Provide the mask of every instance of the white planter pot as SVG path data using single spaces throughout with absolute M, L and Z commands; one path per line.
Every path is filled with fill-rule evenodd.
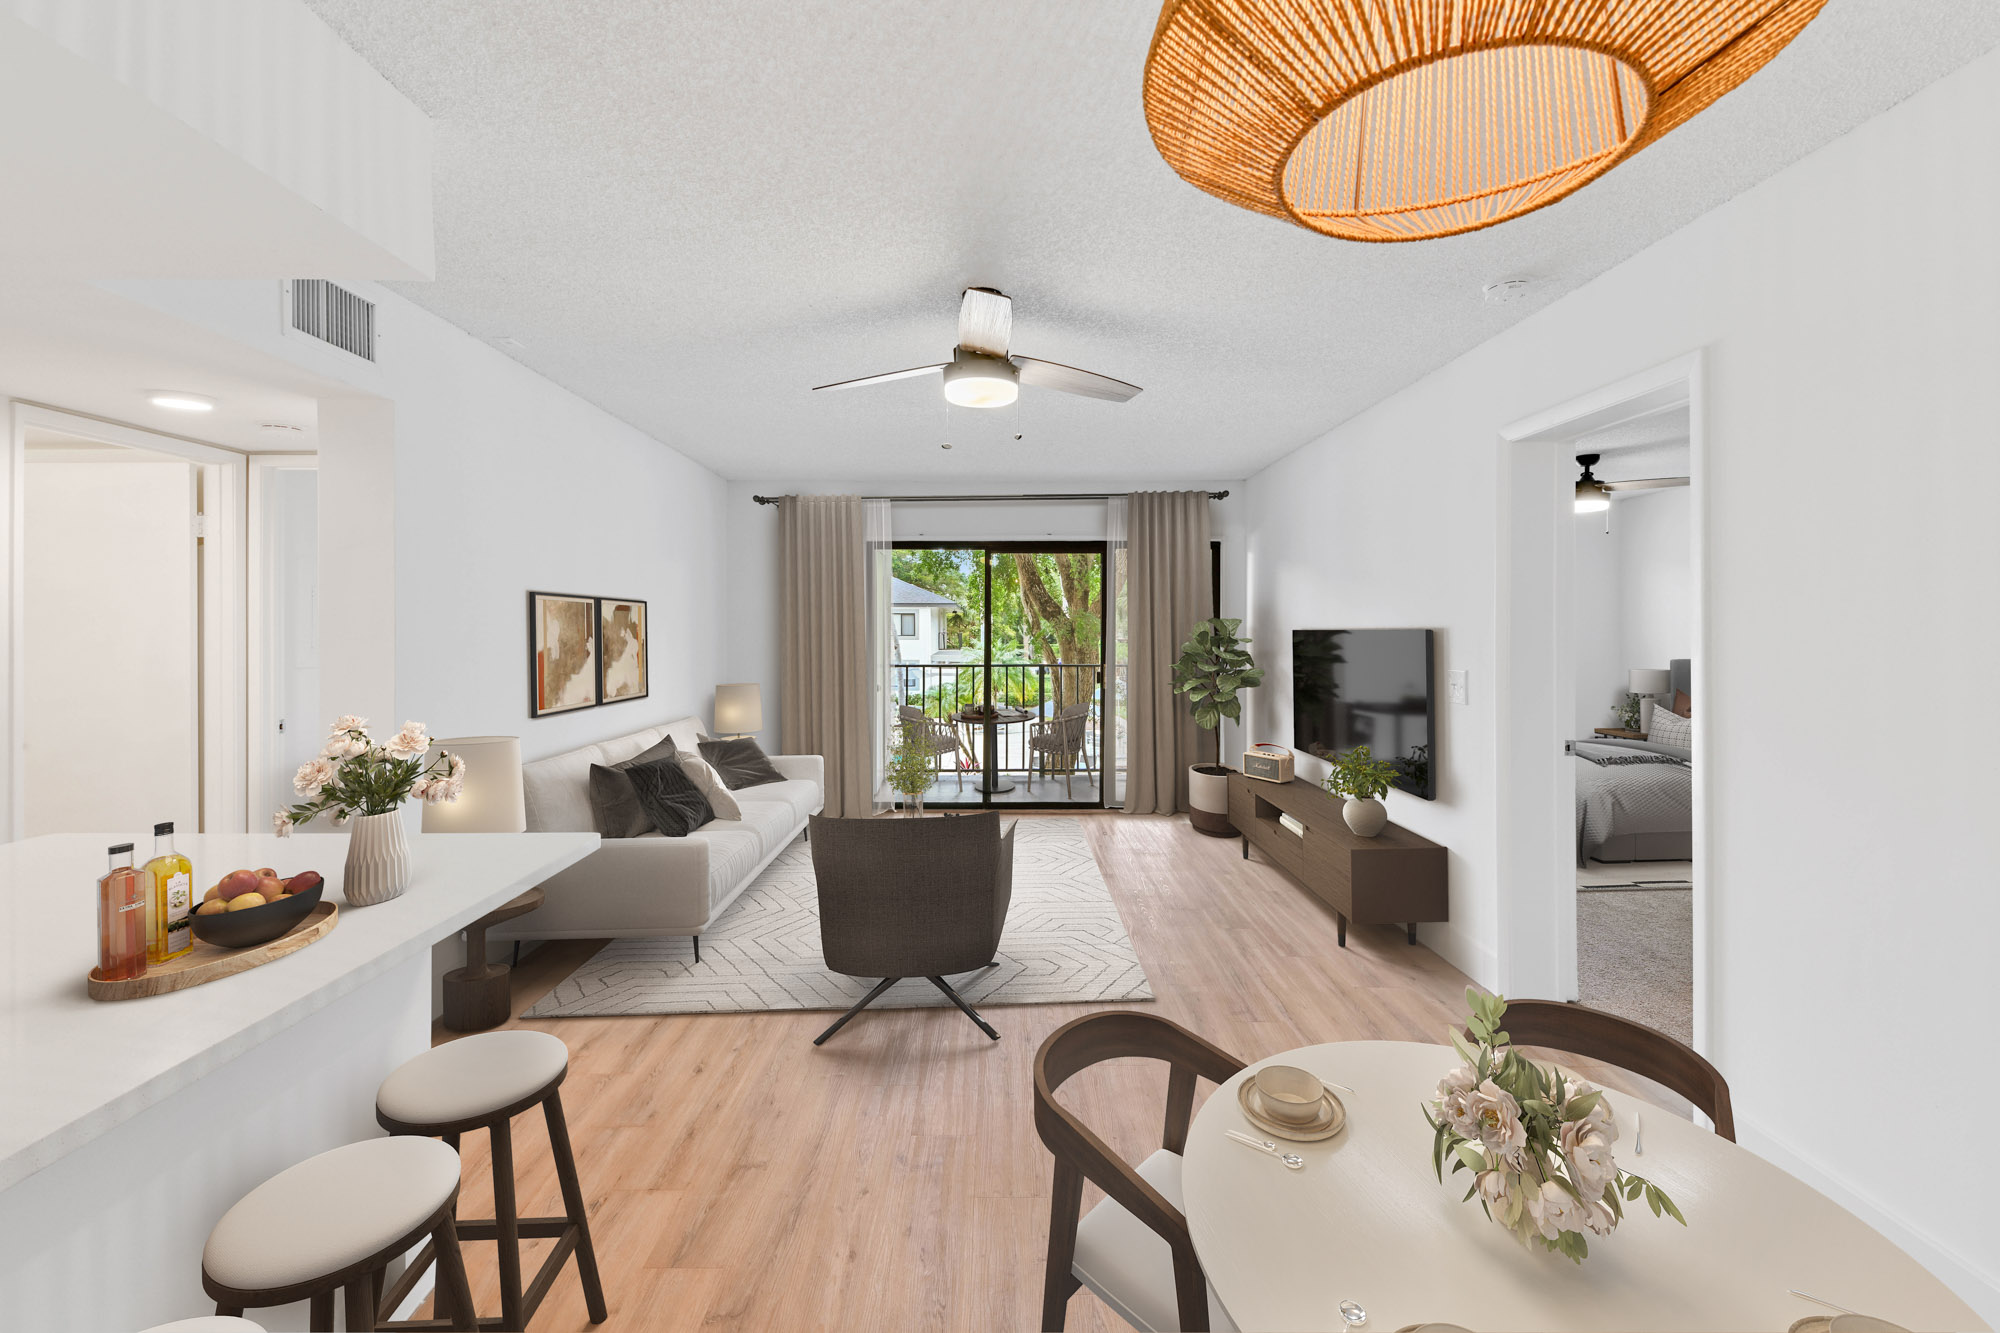
M 1357 799 L 1351 797 L 1345 801 L 1342 810 L 1343 818 L 1352 832 L 1358 836 L 1371 838 L 1379 835 L 1387 824 L 1387 810 L 1380 801 L 1374 798 Z
M 1229 770 L 1219 765 L 1191 765 L 1188 771 L 1190 822 L 1196 830 L 1212 836 L 1233 837 L 1237 832 L 1229 821 Z
M 407 889 L 410 878 L 410 856 L 404 825 L 399 812 L 392 811 L 384 814 L 354 817 L 349 826 L 349 844 L 342 885 L 342 897 L 351 906 L 365 906 L 387 901 L 399 896 Z

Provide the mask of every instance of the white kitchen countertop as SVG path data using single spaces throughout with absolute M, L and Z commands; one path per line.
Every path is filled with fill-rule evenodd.
M 151 839 L 123 835 L 51 835 L 0 846 L 0 1189 L 5 1189 L 263 1042 L 279 1037 L 295 1023 L 597 849 L 599 837 L 590 833 L 411 835 L 412 884 L 404 895 L 387 903 L 352 909 L 338 895 L 348 838 L 343 834 L 179 836 L 176 847 L 194 863 L 197 896 L 231 868 L 271 866 L 286 876 L 312 868 L 328 880 L 323 900 L 341 904 L 338 924 L 327 936 L 289 956 L 218 981 L 159 996 L 115 1002 L 92 1001 L 84 979 L 97 960 L 96 880 L 106 872 L 106 846 L 131 839 L 141 865 L 150 855 Z

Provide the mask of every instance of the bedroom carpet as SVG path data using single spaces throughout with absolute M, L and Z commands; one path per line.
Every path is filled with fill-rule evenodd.
M 1580 1002 L 1650 1026 L 1688 1042 L 1692 1039 L 1692 894 L 1690 888 L 1622 888 L 1587 889 L 1577 893 Z
M 815 884 L 809 844 L 800 839 L 778 857 L 702 939 L 701 963 L 695 963 L 688 936 L 612 941 L 527 1011 L 528 1018 L 845 1009 L 871 990 L 875 978 L 852 978 L 829 971 L 821 961 Z M 1152 999 L 1153 993 L 1080 824 L 1075 818 L 1037 818 L 1017 821 L 1012 898 L 996 966 L 947 979 L 975 1006 Z M 874 1008 L 936 1007 L 951 1003 L 922 977 L 902 981 L 875 1002 Z

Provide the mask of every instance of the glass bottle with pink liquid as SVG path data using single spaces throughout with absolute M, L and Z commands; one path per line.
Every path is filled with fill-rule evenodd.
M 148 943 L 148 907 L 151 897 L 151 878 L 133 867 L 133 843 L 124 843 L 109 847 L 109 873 L 98 882 L 98 902 L 100 959 L 96 975 L 99 981 L 132 980 L 146 972 Z

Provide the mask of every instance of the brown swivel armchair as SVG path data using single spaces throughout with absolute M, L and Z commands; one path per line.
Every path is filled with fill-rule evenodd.
M 1000 1036 L 943 978 L 993 965 L 1011 898 L 1013 828 L 1002 835 L 997 811 L 928 819 L 848 819 L 813 817 L 810 828 L 824 961 L 831 970 L 848 975 L 881 977 L 880 983 L 814 1040 L 821 1044 L 903 977 L 925 976 L 994 1041 Z

